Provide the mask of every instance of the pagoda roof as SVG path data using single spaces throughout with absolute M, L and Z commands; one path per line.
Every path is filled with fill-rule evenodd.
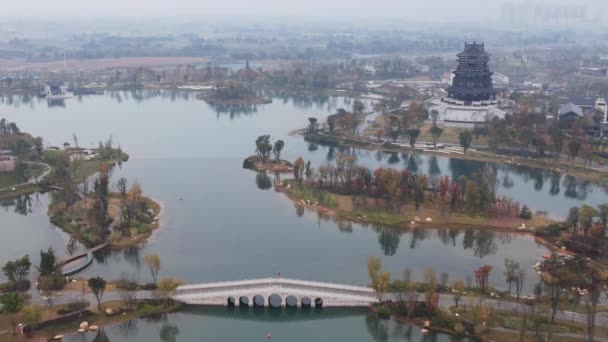
M 458 54 L 457 53 L 457 57 L 489 57 L 490 55 L 486 52 L 485 51 L 484 43 L 478 44 L 475 42 L 471 44 L 465 42 L 465 44 L 464 51 Z

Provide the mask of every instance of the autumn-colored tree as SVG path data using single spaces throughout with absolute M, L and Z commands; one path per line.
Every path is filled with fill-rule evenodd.
M 165 307 L 169 305 L 172 298 L 176 291 L 179 286 L 184 284 L 184 281 L 167 277 L 165 277 L 159 281 L 157 288 L 157 292 L 160 298 L 162 298 Z
M 492 266 L 488 265 L 484 265 L 479 268 L 479 269 L 475 271 L 475 278 L 477 285 L 480 290 L 481 294 L 480 301 L 483 301 L 483 299 L 486 293 L 488 284 L 489 276 L 490 273 L 492 269 Z
M 160 261 L 160 257 L 156 254 L 149 254 L 145 256 L 144 257 L 144 261 L 148 267 L 154 284 L 157 284 L 157 280 L 158 274 L 160 270 L 161 265 Z

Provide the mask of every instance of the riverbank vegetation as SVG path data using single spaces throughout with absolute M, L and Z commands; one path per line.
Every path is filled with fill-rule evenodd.
M 337 154 L 335 166 L 328 165 L 313 169 L 310 162 L 306 163 L 300 158 L 294 164 L 294 180 L 284 180 L 281 186 L 287 195 L 305 205 L 316 207 L 346 219 L 398 227 L 423 224 L 439 227 L 444 226 L 523 231 L 528 231 L 540 225 L 545 225 L 552 222 L 541 213 L 534 213 L 526 206 L 497 194 L 499 184 L 495 171 L 489 166 L 469 177 L 463 176 L 456 180 L 450 180 L 448 176 L 426 175 L 386 168 L 371 169 L 357 165 L 355 158 L 349 155 Z
M 501 341 L 523 341 L 529 338 L 540 339 L 559 340 L 559 334 L 566 333 L 580 335 L 581 339 L 606 336 L 605 330 L 595 327 L 595 314 L 601 309 L 597 304 L 597 294 L 581 293 L 575 289 L 564 289 L 561 297 L 556 295 L 555 288 L 549 283 L 541 279 L 534 289 L 534 296 L 522 296 L 521 291 L 526 280 L 527 271 L 511 260 L 504 260 L 508 265 L 505 277 L 509 286 L 509 292 L 500 292 L 489 286 L 488 280 L 493 267 L 484 264 L 472 271 L 466 282 L 458 280 L 449 282 L 449 273 L 442 273 L 439 277 L 431 267 L 425 271 L 422 283 L 414 281 L 415 277 L 411 269 L 407 268 L 395 279 L 391 281 L 391 273 L 382 270 L 382 264 L 379 258 L 370 257 L 368 261 L 368 272 L 372 285 L 381 303 L 371 308 L 379 315 L 392 318 L 401 322 L 412 322 L 421 326 L 425 329 L 461 336 L 472 336 L 483 339 L 501 335 Z M 564 320 L 564 316 L 556 316 L 555 312 L 566 309 L 587 314 L 587 323 Z M 511 285 L 514 281 L 516 286 L 516 295 L 511 295 Z M 392 293 L 394 297 L 386 299 L 388 293 Z
M 251 84 L 247 84 L 239 81 L 223 81 L 219 82 L 216 82 L 211 89 L 198 95 L 197 98 L 205 101 L 210 104 L 223 104 L 246 105 L 252 105 L 273 103 L 271 99 L 261 96 L 258 91 L 255 90 Z

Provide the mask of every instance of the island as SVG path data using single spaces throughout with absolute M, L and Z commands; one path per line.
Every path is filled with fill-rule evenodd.
M 218 104 L 243 105 L 255 105 L 272 103 L 272 99 L 261 96 L 259 94 L 253 87 L 242 82 L 236 81 L 228 81 L 224 82 L 217 82 L 212 88 L 197 95 L 197 99 L 203 100 L 209 104 L 215 105 Z
M 293 165 L 291 162 L 281 159 L 281 152 L 285 145 L 284 140 L 278 140 L 273 143 L 271 141 L 270 135 L 262 135 L 257 138 L 255 143 L 256 147 L 256 155 L 248 157 L 243 161 L 243 168 L 250 169 L 259 172 L 284 173 L 289 173 L 293 172 Z M 275 157 L 271 159 L 271 153 Z

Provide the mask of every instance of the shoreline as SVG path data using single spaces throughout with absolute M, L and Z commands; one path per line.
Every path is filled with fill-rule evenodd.
M 307 209 L 316 211 L 324 215 L 335 218 L 361 224 L 376 224 L 395 229 L 410 229 L 414 228 L 435 229 L 455 229 L 489 231 L 507 233 L 513 233 L 535 237 L 534 233 L 534 229 L 530 228 L 524 229 L 506 227 L 506 226 L 493 225 L 485 222 L 481 223 L 467 222 L 426 222 L 422 219 L 414 223 L 405 223 L 401 222 L 397 224 L 387 224 L 366 216 L 360 216 L 352 217 L 347 214 L 356 212 L 348 212 L 343 210 L 331 208 L 319 204 L 311 203 L 307 203 L 304 199 L 298 198 L 289 192 L 289 188 L 279 186 L 278 191 L 282 193 L 296 205 Z M 545 218 L 544 219 L 548 220 L 547 224 L 554 222 Z M 426 205 L 421 205 L 421 210 Z M 400 216 L 396 214 L 393 216 Z
M 608 169 L 604 171 L 574 164 L 565 163 L 562 159 L 556 160 L 548 158 L 542 159 L 531 159 L 514 156 L 500 155 L 478 150 L 470 150 L 463 154 L 453 153 L 444 153 L 439 150 L 435 151 L 429 150 L 413 150 L 408 147 L 402 147 L 393 145 L 389 147 L 381 145 L 375 142 L 359 141 L 343 136 L 330 136 L 317 134 L 321 139 L 310 135 L 302 134 L 300 130 L 293 130 L 290 134 L 297 135 L 301 135 L 305 141 L 322 145 L 334 145 L 337 147 L 348 147 L 372 151 L 378 151 L 388 153 L 416 153 L 435 156 L 440 156 L 454 159 L 496 163 L 499 164 L 536 168 L 552 172 L 558 172 L 554 168 L 560 168 L 559 173 L 589 181 L 602 185 L 608 185 Z M 547 164 L 549 160 L 552 164 Z

